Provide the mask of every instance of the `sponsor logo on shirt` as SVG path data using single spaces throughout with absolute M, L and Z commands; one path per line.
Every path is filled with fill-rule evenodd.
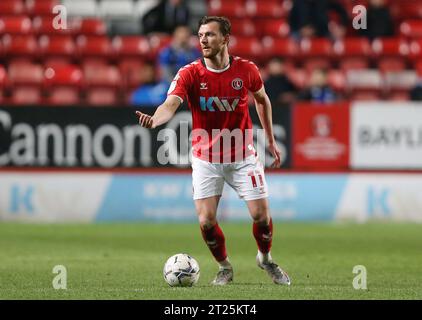
M 228 98 L 210 97 L 207 99 L 208 98 L 200 96 L 200 107 L 202 111 L 234 111 L 236 108 L 240 100 L 239 98 L 234 98 L 226 99 Z M 229 100 L 231 100 L 231 104 L 230 102 Z

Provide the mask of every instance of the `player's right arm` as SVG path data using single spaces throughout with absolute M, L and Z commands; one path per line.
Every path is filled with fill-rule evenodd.
M 164 103 L 159 106 L 156 110 L 153 116 L 148 115 L 138 111 L 136 113 L 139 117 L 139 124 L 144 127 L 149 128 L 155 128 L 169 121 L 173 116 L 176 111 L 183 101 L 183 97 L 187 96 L 188 89 L 192 84 L 193 79 L 189 71 L 190 68 L 188 64 L 187 66 L 181 68 L 174 78 L 169 88 L 167 97 Z
M 142 127 L 151 128 L 155 128 L 167 122 L 171 119 L 181 103 L 181 99 L 173 95 L 168 95 L 164 103 L 159 106 L 156 110 L 153 116 L 148 115 L 139 111 L 135 111 L 139 118 L 139 123 Z

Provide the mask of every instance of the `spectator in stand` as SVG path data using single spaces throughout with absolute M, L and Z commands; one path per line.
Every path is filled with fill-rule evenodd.
M 174 31 L 171 45 L 166 47 L 159 53 L 158 62 L 160 69 L 161 78 L 170 84 L 179 69 L 197 59 L 202 55 L 199 49 L 192 45 L 190 41 L 192 33 L 189 27 L 185 26 L 179 26 Z
M 157 73 L 154 64 L 150 63 L 146 63 L 143 68 L 142 79 L 142 85 L 132 93 L 130 100 L 130 104 L 138 106 L 155 106 L 160 104 L 164 102 L 167 95 L 167 91 L 169 84 L 167 81 L 159 81 L 156 76 Z
M 369 0 L 369 3 L 367 11 L 367 29 L 360 29 L 361 35 L 368 37 L 371 40 L 381 37 L 389 37 L 394 36 L 394 24 L 393 19 L 391 16 L 390 10 L 387 6 L 384 0 Z
M 312 102 L 319 103 L 330 103 L 336 101 L 338 98 L 336 94 L 332 88 L 328 84 L 326 71 L 322 69 L 315 69 L 312 74 L 310 80 L 308 87 L 302 91 L 299 95 L 299 100 Z
M 293 83 L 289 79 L 286 75 L 286 68 L 284 62 L 281 58 L 275 57 L 270 60 L 267 66 L 268 70 L 268 77 L 265 82 L 266 91 L 270 99 L 271 103 L 275 106 L 287 106 L 294 102 L 296 98 L 297 89 Z
M 154 32 L 171 34 L 177 26 L 184 25 L 189 25 L 190 11 L 188 7 L 183 0 L 161 0 L 159 4 L 144 15 L 142 19 L 143 32 L 146 34 Z
M 349 21 L 349 17 L 345 9 L 342 4 L 335 0 L 295 0 L 289 15 L 289 22 L 291 34 L 295 39 L 299 40 L 303 38 L 316 37 L 326 37 L 335 40 L 343 38 L 346 34 Z M 330 19 L 333 17 L 337 17 L 339 19 Z

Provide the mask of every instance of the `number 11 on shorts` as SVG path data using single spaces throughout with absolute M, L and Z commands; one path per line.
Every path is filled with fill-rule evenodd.
M 264 186 L 263 176 L 262 176 L 261 172 L 257 171 L 252 171 L 248 172 L 248 175 L 251 179 L 252 184 L 253 188 L 263 188 Z M 259 183 L 259 187 L 258 185 Z

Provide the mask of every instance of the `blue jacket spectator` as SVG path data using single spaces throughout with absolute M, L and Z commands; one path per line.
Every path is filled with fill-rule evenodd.
M 143 69 L 143 73 L 142 76 L 143 80 L 143 84 L 137 89 L 133 92 L 130 99 L 130 103 L 135 106 L 152 107 L 156 107 L 161 104 L 165 101 L 167 95 L 167 91 L 170 83 L 165 81 L 157 81 L 156 70 L 153 64 L 146 64 Z
M 171 82 L 178 71 L 182 67 L 188 64 L 197 59 L 201 56 L 199 49 L 191 45 L 190 40 L 192 34 L 190 29 L 185 26 L 179 26 L 174 30 L 172 42 L 168 47 L 166 47 L 159 53 L 158 62 L 160 68 L 161 78 L 167 82 Z
M 299 100 L 312 102 L 317 103 L 330 103 L 339 99 L 333 89 L 328 85 L 327 79 L 327 75 L 325 71 L 321 69 L 315 69 L 312 74 L 310 80 L 308 87 L 299 94 Z

